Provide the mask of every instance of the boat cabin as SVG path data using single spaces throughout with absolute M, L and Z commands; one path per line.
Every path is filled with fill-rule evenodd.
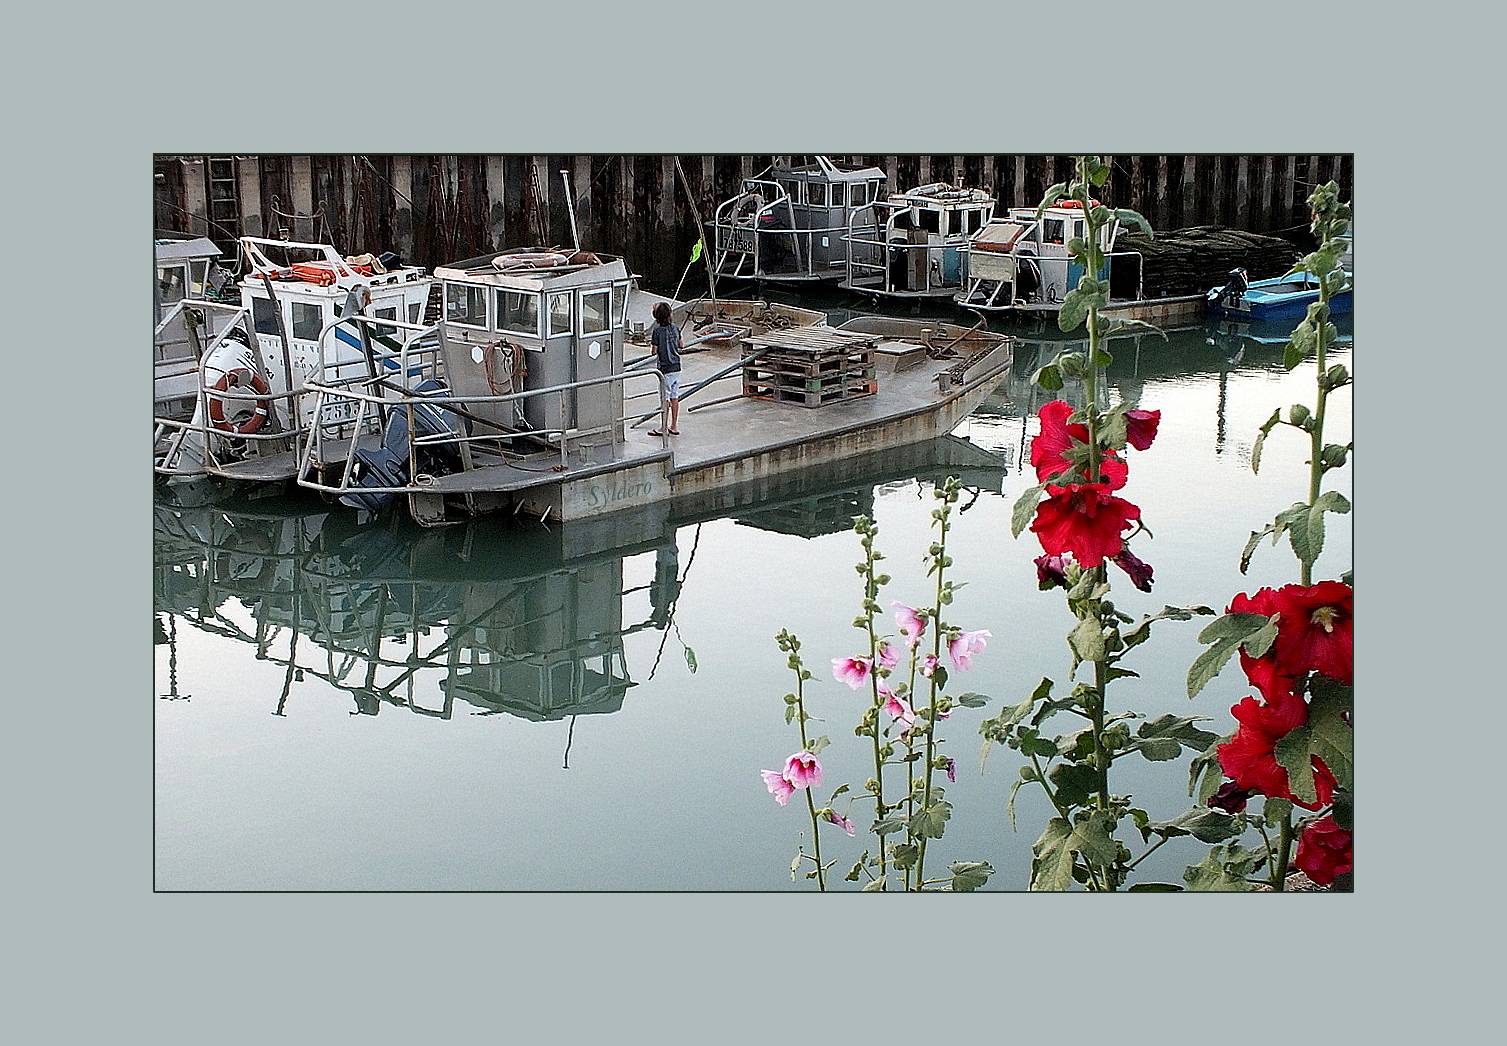
M 962 250 L 962 288 L 953 299 L 970 309 L 1001 310 L 1017 306 L 1059 303 L 1082 277 L 1085 268 L 1071 258 L 1068 242 L 1085 235 L 1086 223 L 1081 206 L 1072 206 L 1078 201 L 1068 201 L 1043 209 L 1039 218 L 1035 207 L 1009 208 L 1005 216 L 991 219 Z M 1099 230 L 1099 245 L 1106 255 L 1106 266 L 1098 277 L 1111 281 L 1111 299 L 1137 300 L 1141 297 L 1141 255 L 1136 252 L 1113 252 L 1120 224 L 1113 219 Z
M 366 316 L 416 325 L 423 321 L 433 281 L 421 268 L 407 266 L 394 254 L 343 257 L 331 245 L 245 237 L 240 242 L 248 272 L 240 284 L 241 304 L 249 313 L 257 357 L 269 381 L 272 395 L 301 390 L 309 380 L 337 381 L 358 376 L 371 377 L 370 344 L 363 344 L 361 332 L 342 324 L 321 342 L 321 333 L 341 318 L 359 311 Z M 411 336 L 411 330 L 375 325 L 365 333 L 390 352 L 399 349 Z M 313 402 L 304 402 L 299 428 L 312 423 Z M 388 359 L 387 370 L 398 366 Z
M 168 317 L 181 301 L 205 298 L 216 292 L 227 278 L 214 262 L 223 252 L 208 238 L 159 233 L 154 241 L 155 273 L 153 296 L 156 325 L 170 319 L 154 336 L 154 396 L 156 413 L 187 417 L 192 411 L 198 388 L 198 366 L 203 344 L 210 332 L 200 328 L 201 317 L 190 318 L 180 308 L 175 315 Z
M 622 373 L 631 275 L 621 258 L 581 251 L 530 248 L 509 250 L 436 268 L 443 301 L 440 354 L 450 395 L 460 398 L 504 396 L 570 386 L 557 392 L 506 401 L 469 403 L 467 410 L 485 426 L 555 441 L 567 429 L 592 430 L 592 436 L 571 440 L 575 446 L 608 446 L 621 440 L 621 385 L 611 381 L 594 381 Z
M 886 175 L 878 168 L 836 164 L 820 155 L 813 164 L 799 167 L 774 166 L 757 178 L 745 179 L 740 194 L 718 205 L 711 223 L 714 270 L 719 277 L 779 281 L 839 280 L 847 275 L 847 237 L 855 233 L 872 236 L 877 232 L 877 214 L 873 205 L 882 195 Z
M 854 230 L 846 238 L 849 245 L 847 272 L 842 288 L 891 297 L 950 297 L 962 288 L 962 250 L 992 217 L 995 199 L 982 189 L 961 188 L 947 183 L 934 183 L 890 196 L 874 205 L 880 220 L 871 235 Z

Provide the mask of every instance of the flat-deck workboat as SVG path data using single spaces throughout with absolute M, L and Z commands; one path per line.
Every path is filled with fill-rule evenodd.
M 963 286 L 962 253 L 970 241 L 990 220 L 996 200 L 982 189 L 964 188 L 945 183 L 933 183 L 892 195 L 874 205 L 880 219 L 871 232 L 855 228 L 846 235 L 848 246 L 847 275 L 840 287 L 876 297 L 895 299 L 952 298 Z

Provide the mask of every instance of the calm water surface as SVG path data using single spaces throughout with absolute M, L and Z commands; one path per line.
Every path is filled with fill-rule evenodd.
M 875 516 L 892 581 L 881 599 L 923 604 L 931 590 L 922 562 L 940 469 L 921 461 L 837 482 L 817 477 L 788 497 L 720 518 L 678 520 L 597 554 L 561 556 L 559 534 L 489 521 L 432 531 L 385 524 L 358 526 L 350 513 L 302 498 L 156 506 L 155 884 L 165 890 L 812 890 L 790 880 L 789 864 L 809 827 L 803 805 L 776 806 L 758 777 L 800 746 L 782 711 L 793 680 L 772 637 L 783 627 L 798 634 L 815 675 L 807 703 L 832 738 L 821 795 L 870 775 L 866 749 L 851 732 L 865 699 L 829 677 L 830 658 L 860 653 L 858 543 L 848 521 L 858 511 Z M 1277 344 L 1194 331 L 1117 342 L 1108 395 L 1163 412 L 1152 450 L 1133 454 L 1125 496 L 1139 504 L 1150 532 L 1132 546 L 1157 572 L 1152 593 L 1138 593 L 1117 573 L 1116 603 L 1137 617 L 1173 603 L 1223 607 L 1234 593 L 1298 579 L 1290 550 L 1262 545 L 1247 576 L 1237 570 L 1245 538 L 1306 493 L 1305 448 L 1290 429 L 1272 434 L 1258 476 L 1248 466 L 1256 431 L 1276 407 L 1313 400 L 1313 364 L 1285 373 Z M 1066 680 L 1069 616 L 1060 594 L 1036 590 L 1032 536 L 1009 537 L 1010 506 L 1035 477 L 1018 469 L 1043 395 L 1023 380 L 1058 347 L 1022 337 L 1012 379 L 956 433 L 1000 455 L 1006 469 L 975 472 L 950 542 L 960 589 L 949 620 L 994 633 L 987 649 L 950 689 L 988 694 L 988 707 L 955 711 L 942 733 L 958 767 L 953 816 L 928 865 L 987 859 L 997 870 L 989 889 L 1024 889 L 1034 840 L 1049 812 L 1036 791 L 1022 789 L 1012 831 L 1004 808 L 1020 757 L 997 746 L 981 769 L 978 721 L 1027 696 L 1043 676 Z M 1114 708 L 1211 716 L 1219 734 L 1234 726 L 1227 709 L 1247 692 L 1229 670 L 1190 702 L 1183 683 L 1202 622 L 1164 622 L 1131 664 L 1141 675 L 1110 690 Z M 1172 763 L 1117 763 L 1114 787 L 1163 820 L 1188 808 L 1186 757 Z M 823 851 L 845 871 L 862 850 L 871 808 L 855 806 L 856 841 L 824 824 Z M 1335 577 L 1350 566 L 1349 517 L 1333 520 L 1315 577 Z M 1142 866 L 1146 878 L 1176 882 L 1201 847 L 1166 845 Z M 1349 439 L 1349 390 L 1331 401 L 1329 441 Z

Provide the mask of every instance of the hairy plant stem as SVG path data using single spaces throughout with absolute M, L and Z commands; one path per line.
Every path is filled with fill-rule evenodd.
M 872 528 L 863 535 L 862 542 L 865 552 L 865 612 L 870 658 L 870 677 L 873 705 L 873 728 L 872 733 L 875 787 L 874 792 L 876 821 L 883 820 L 887 814 L 883 793 L 883 781 L 884 761 L 880 734 L 881 710 L 882 703 L 879 694 L 879 669 L 880 665 L 879 642 L 874 625 L 874 615 L 877 609 L 878 585 L 876 579 L 873 533 Z M 878 839 L 880 877 L 886 877 L 888 869 L 888 848 L 885 837 L 881 834 Z
M 935 613 L 933 623 L 933 663 L 939 665 L 942 649 L 942 608 L 944 604 L 946 550 L 951 500 L 944 496 L 939 523 L 940 533 L 935 561 L 936 571 Z M 929 697 L 927 710 L 922 802 L 923 810 L 929 809 L 931 802 L 931 785 L 935 759 L 936 729 L 936 701 L 938 687 L 934 675 L 929 678 Z M 928 837 L 923 835 L 920 841 L 916 867 L 917 889 L 924 883 L 924 866 Z M 919 718 L 919 710 L 913 709 Z
M 803 699 L 803 687 L 806 674 L 798 656 L 798 647 L 792 653 L 793 666 L 796 672 L 796 717 L 799 727 L 802 751 L 809 751 L 809 742 L 806 727 L 806 716 Z M 812 839 L 818 886 L 821 891 L 826 891 L 825 870 L 821 859 L 819 823 L 811 787 L 804 788 L 812 827 Z

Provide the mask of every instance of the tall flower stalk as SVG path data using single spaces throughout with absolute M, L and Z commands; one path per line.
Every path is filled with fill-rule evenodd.
M 1190 790 L 1210 804 L 1233 812 L 1256 829 L 1262 840 L 1259 849 L 1215 853 L 1187 874 L 1232 890 L 1259 881 L 1280 892 L 1294 864 L 1325 886 L 1350 869 L 1353 740 L 1352 591 L 1348 570 L 1339 580 L 1314 581 L 1314 565 L 1324 546 L 1326 513 L 1349 513 L 1350 503 L 1339 491 L 1324 490 L 1324 476 L 1345 464 L 1354 446 L 1325 443 L 1325 426 L 1330 396 L 1352 382 L 1346 367 L 1330 363 L 1327 354 L 1338 334 L 1329 314 L 1332 298 L 1349 288 L 1349 275 L 1340 264 L 1352 210 L 1338 199 L 1338 186 L 1330 181 L 1308 197 L 1317 249 L 1300 260 L 1289 275 L 1306 272 L 1317 280 L 1318 296 L 1284 348 L 1284 366 L 1291 371 L 1311 357 L 1316 365 L 1316 404 L 1278 408 L 1261 428 L 1252 450 L 1252 469 L 1259 472 L 1264 442 L 1279 425 L 1294 428 L 1307 436 L 1309 473 L 1305 501 L 1295 503 L 1261 531 L 1251 533 L 1239 565 L 1244 574 L 1261 539 L 1286 537 L 1299 563 L 1300 583 L 1233 597 L 1226 614 L 1207 627 L 1199 639 L 1210 646 L 1189 668 L 1188 693 L 1194 696 L 1238 650 L 1248 683 L 1259 692 L 1231 708 L 1240 725 L 1204 759 L 1196 761 Z M 1261 815 L 1245 813 L 1247 802 L 1261 795 Z M 1295 806 L 1312 812 L 1295 821 Z
M 1161 414 L 1128 404 L 1100 406 L 1102 372 L 1112 361 L 1104 347 L 1108 336 L 1120 328 L 1150 324 L 1105 319 L 1110 287 L 1102 241 L 1112 223 L 1131 224 L 1150 234 L 1144 219 L 1136 211 L 1109 209 L 1090 195 L 1106 183 L 1110 170 L 1097 157 L 1076 156 L 1074 180 L 1050 187 L 1036 213 L 1039 220 L 1047 207 L 1068 200 L 1082 217 L 1082 234 L 1070 236 L 1067 247 L 1083 274 L 1061 304 L 1058 323 L 1063 331 L 1086 328 L 1087 351 L 1064 351 L 1033 375 L 1034 384 L 1055 392 L 1071 380 L 1082 388 L 1081 410 L 1060 399 L 1043 406 L 1030 460 L 1040 483 L 1022 494 L 1012 514 L 1012 530 L 1017 537 L 1029 526 L 1046 553 L 1036 560 L 1041 589 L 1062 588 L 1076 623 L 1067 636 L 1073 678 L 1084 663 L 1090 665 L 1091 681 L 1077 683 L 1068 695 L 1054 696 L 1055 681 L 1044 678 L 1029 698 L 981 724 L 986 755 L 992 742 L 1015 748 L 1027 758 L 1006 807 L 1013 824 L 1016 792 L 1029 782 L 1043 790 L 1055 813 L 1033 847 L 1031 889 L 1066 890 L 1075 882 L 1097 892 L 1121 889 L 1140 860 L 1172 838 L 1183 835 L 1216 836 L 1229 828 L 1200 812 L 1159 823 L 1112 790 L 1111 770 L 1116 760 L 1133 753 L 1157 762 L 1204 750 L 1216 736 L 1195 726 L 1196 718 L 1165 715 L 1129 731 L 1136 712 L 1109 712 L 1109 685 L 1137 673 L 1118 665 L 1128 652 L 1148 638 L 1154 621 L 1214 613 L 1208 607 L 1166 608 L 1135 623 L 1112 602 L 1108 564 L 1113 561 L 1144 592 L 1151 588 L 1153 569 L 1129 550 L 1129 540 L 1144 531 L 1139 507 L 1116 494 L 1129 479 L 1128 450 L 1146 451 L 1153 443 Z M 1115 833 L 1128 817 L 1150 848 L 1136 858 Z M 1087 726 L 1067 734 L 1047 735 L 1045 725 L 1060 712 L 1074 716 Z

